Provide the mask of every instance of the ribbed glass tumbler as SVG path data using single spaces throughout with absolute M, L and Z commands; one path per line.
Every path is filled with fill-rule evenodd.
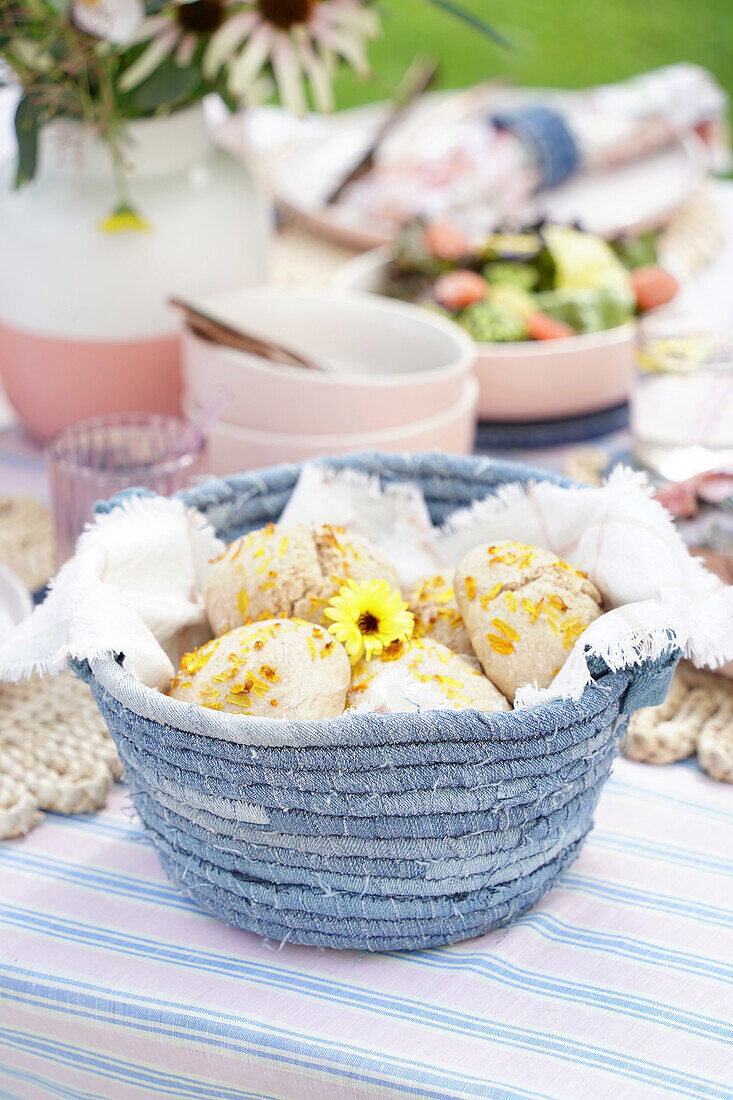
M 56 539 L 57 564 L 61 565 L 74 551 L 76 540 L 92 517 L 95 503 L 129 487 L 144 487 L 165 496 L 189 485 L 195 476 L 205 472 L 206 446 L 201 436 L 192 438 L 190 423 L 172 416 L 143 413 L 120 413 L 85 419 L 63 430 L 51 441 L 46 452 Z

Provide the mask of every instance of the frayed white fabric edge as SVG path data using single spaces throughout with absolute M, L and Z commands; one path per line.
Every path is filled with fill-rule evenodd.
M 99 579 L 101 547 L 95 544 L 95 533 L 120 522 L 120 517 L 157 514 L 185 520 L 188 527 L 194 573 L 200 588 L 209 559 L 222 551 L 225 547 L 203 515 L 194 508 L 186 508 L 181 501 L 157 497 L 131 496 L 122 500 L 109 512 L 100 514 L 86 526 L 78 541 L 74 557 L 62 567 L 52 580 L 44 603 L 35 608 L 30 617 L 15 627 L 9 640 L 0 647 L 0 680 L 15 683 L 34 674 L 56 675 L 65 670 L 70 660 L 95 661 L 114 658 L 120 651 L 125 653 L 124 667 L 148 686 L 164 688 L 174 674 L 173 664 L 153 632 L 134 608 L 127 606 L 119 589 Z M 83 620 L 75 622 L 74 613 L 89 606 L 93 608 L 92 632 Z M 193 626 L 199 617 L 192 612 L 180 627 Z M 97 642 L 87 640 L 95 633 L 100 636 Z M 23 653 L 28 647 L 34 650 L 32 656 Z

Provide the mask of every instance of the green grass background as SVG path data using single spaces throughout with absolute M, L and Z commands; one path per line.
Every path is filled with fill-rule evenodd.
M 682 60 L 694 61 L 710 69 L 733 98 L 733 0 L 459 0 L 462 7 L 494 25 L 515 47 L 506 51 L 425 0 L 379 0 L 385 34 L 371 49 L 374 79 L 363 84 L 348 72 L 338 77 L 337 100 L 341 108 L 390 95 L 410 61 L 419 52 L 440 60 L 438 86 L 463 87 L 489 77 L 506 77 L 519 85 L 574 87 L 619 80 L 646 69 Z

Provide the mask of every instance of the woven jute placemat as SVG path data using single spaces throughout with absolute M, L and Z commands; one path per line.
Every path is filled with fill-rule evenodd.
M 40 589 L 54 573 L 54 537 L 50 512 L 41 504 L 32 498 L 17 496 L 0 496 L 0 562 L 13 571 L 32 592 Z
M 58 676 L 26 680 L 17 685 L 0 684 L 0 838 L 23 834 L 41 819 L 41 810 L 67 814 L 90 812 L 103 806 L 113 782 L 121 777 L 122 769 L 113 744 L 88 686 L 68 672 Z
M 704 670 L 699 670 L 683 660 L 678 668 L 663 705 L 638 711 L 631 718 L 625 754 L 632 759 L 653 764 L 667 764 L 688 758 L 695 753 L 703 770 L 715 780 L 733 783 L 733 681 Z
M 104 805 L 112 784 L 123 773 L 116 751 L 88 686 L 68 672 L 56 677 L 32 678 L 15 685 L 0 683 L 0 838 L 22 835 L 41 820 L 43 810 L 67 814 L 95 811 Z M 45 584 L 54 571 L 53 529 L 49 512 L 33 499 L 15 497 L 0 498 L 0 561 L 10 567 L 32 591 Z

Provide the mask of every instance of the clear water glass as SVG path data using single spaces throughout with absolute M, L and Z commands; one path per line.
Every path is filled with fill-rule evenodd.
M 733 469 L 733 349 L 728 334 L 687 326 L 671 321 L 640 328 L 636 351 L 637 371 L 631 403 L 631 427 L 634 440 L 634 453 L 638 461 L 670 481 L 680 481 L 711 469 Z
M 206 441 L 199 438 L 189 441 L 190 423 L 175 417 L 157 414 L 120 413 L 101 416 L 81 421 L 61 431 L 46 448 L 46 455 L 56 539 L 57 564 L 61 564 L 74 553 L 77 538 L 93 515 L 95 504 L 126 488 L 143 487 L 166 496 L 186 486 L 206 469 Z

